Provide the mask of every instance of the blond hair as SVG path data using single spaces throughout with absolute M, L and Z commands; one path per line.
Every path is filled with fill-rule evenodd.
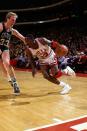
M 8 12 L 6 15 L 6 20 L 10 18 L 12 16 L 16 16 L 14 17 L 18 18 L 18 15 L 16 13 L 12 12 Z

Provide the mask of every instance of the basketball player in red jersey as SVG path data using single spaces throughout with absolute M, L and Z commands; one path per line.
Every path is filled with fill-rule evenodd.
M 9 49 L 9 45 L 11 38 L 12 34 L 13 35 L 15 36 L 24 42 L 24 44 L 26 44 L 25 39 L 26 38 L 15 29 L 13 27 L 16 22 L 17 17 L 18 17 L 16 13 L 12 12 L 8 12 L 6 15 L 5 21 L 0 23 L 0 54 L 1 58 L 0 61 L 2 62 L 0 62 L 2 66 L 2 68 L 4 72 L 7 76 L 9 80 L 12 87 L 13 87 L 14 93 L 16 95 L 18 95 L 20 92 L 19 86 L 16 80 L 16 78 L 14 70 L 10 64 L 10 60 Z
M 33 57 L 35 56 L 38 57 L 41 71 L 43 75 L 43 77 L 49 81 L 62 87 L 63 87 L 62 91 L 60 92 L 63 96 L 63 94 L 67 94 L 71 89 L 71 87 L 67 84 L 65 82 L 59 81 L 56 77 L 60 75 L 59 73 L 58 75 L 59 72 L 57 60 L 56 54 L 55 53 L 51 47 L 51 43 L 53 42 L 47 39 L 42 37 L 34 39 L 34 38 L 31 34 L 30 37 L 29 35 L 27 39 L 26 37 L 26 43 L 28 43 L 28 46 L 26 50 L 27 55 L 29 55 L 29 59 L 31 60 L 32 71 L 32 75 L 35 76 L 35 69 Z

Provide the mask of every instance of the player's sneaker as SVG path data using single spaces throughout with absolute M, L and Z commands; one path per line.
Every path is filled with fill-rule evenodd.
M 75 73 L 73 69 L 72 69 L 68 66 L 67 65 L 66 69 L 65 69 L 61 71 L 67 75 L 71 76 L 75 76 Z
M 69 93 L 69 92 L 72 88 L 67 84 L 67 86 L 66 84 L 60 93 L 62 95 Z
M 14 82 L 13 81 L 12 86 L 14 90 L 13 94 L 18 95 L 20 94 L 20 89 L 17 83 L 18 82 Z

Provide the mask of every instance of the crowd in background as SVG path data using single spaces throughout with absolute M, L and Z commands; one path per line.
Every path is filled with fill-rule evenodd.
M 62 29 L 60 30 L 62 31 L 56 31 L 58 30 L 53 31 L 52 29 L 52 32 L 48 31 L 44 37 L 45 37 L 51 40 L 54 39 L 55 39 L 61 43 L 59 44 L 64 44 L 69 48 L 69 52 L 66 57 L 60 58 L 58 58 L 59 62 L 59 66 L 64 66 L 66 64 L 70 66 L 75 72 L 78 72 L 87 73 L 87 34 L 82 30 L 79 31 L 75 28 L 71 28 L 67 30 L 68 29 L 64 28 Z M 13 38 L 11 45 L 10 43 L 11 49 L 10 47 L 11 60 L 11 64 L 14 64 L 12 65 L 18 68 L 31 68 L 29 59 L 28 58 L 26 54 L 25 53 L 25 47 L 21 41 L 17 39 Z M 36 59 L 36 65 L 39 70 L 39 66 L 38 59 Z

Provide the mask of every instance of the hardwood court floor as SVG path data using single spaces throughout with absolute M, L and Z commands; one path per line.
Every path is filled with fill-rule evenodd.
M 12 89 L 8 83 L 2 76 L 1 71 L 0 73 L 1 77 L 0 78 L 0 131 L 24 131 L 27 129 L 34 128 L 36 127 L 55 123 L 54 119 L 66 120 L 85 115 L 87 115 L 87 77 L 76 77 L 62 76 L 60 79 L 68 83 L 72 86 L 72 89 L 70 93 L 66 95 L 60 95 L 59 92 L 60 92 L 62 88 L 59 86 L 53 84 L 44 79 L 40 73 L 37 73 L 35 78 L 32 77 L 31 72 L 23 71 L 16 71 L 16 76 L 17 74 L 18 81 L 21 87 L 21 95 L 19 96 L 14 96 L 12 93 Z

